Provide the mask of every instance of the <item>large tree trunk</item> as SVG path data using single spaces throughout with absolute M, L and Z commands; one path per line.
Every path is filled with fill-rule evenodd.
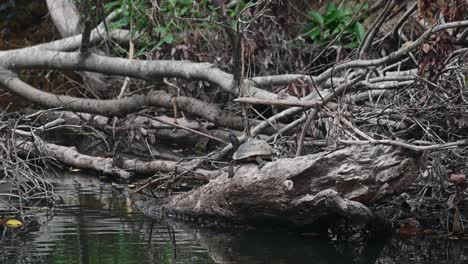
M 170 216 L 193 219 L 201 218 L 222 219 L 233 222 L 248 223 L 268 222 L 299 226 L 316 225 L 334 219 L 344 218 L 362 223 L 372 220 L 374 216 L 367 206 L 388 195 L 394 195 L 418 176 L 420 156 L 398 148 L 383 146 L 371 146 L 353 146 L 333 151 L 289 159 L 282 159 L 268 163 L 260 170 L 255 163 L 244 164 L 237 171 L 233 178 L 228 178 L 226 173 L 195 190 L 171 197 L 162 207 L 160 200 L 147 203 L 145 212 L 156 218 L 161 211 Z

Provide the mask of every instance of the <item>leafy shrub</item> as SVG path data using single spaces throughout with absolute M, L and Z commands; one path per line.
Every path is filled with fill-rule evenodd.
M 218 26 L 214 23 L 210 23 L 210 21 L 216 19 L 216 13 L 213 6 L 209 2 L 209 0 L 171 0 L 163 1 L 156 7 L 151 5 L 151 2 L 144 0 L 121 0 L 109 2 L 105 6 L 107 13 L 114 11 L 118 12 L 119 18 L 111 24 L 111 29 L 120 28 L 126 28 L 138 33 L 147 33 L 150 38 L 156 36 L 148 45 L 151 46 L 160 46 L 166 44 L 173 44 L 176 40 L 174 33 L 186 31 L 190 27 L 196 27 L 200 28 L 207 27 L 215 28 Z
M 365 31 L 361 23 L 366 17 L 361 17 L 351 24 L 354 14 L 358 11 L 357 8 L 338 7 L 333 3 L 329 3 L 326 8 L 326 12 L 323 16 L 319 12 L 312 11 L 307 14 L 310 19 L 310 21 L 305 28 L 306 34 L 314 44 L 324 44 L 332 40 L 342 32 L 340 37 L 337 39 L 337 43 L 341 44 L 349 48 L 356 48 L 365 36 Z M 364 8 L 368 8 L 365 5 Z
M 151 1 L 143 0 L 117 0 L 106 3 L 105 8 L 107 14 L 114 10 L 118 13 L 119 18 L 111 24 L 111 29 L 120 28 L 126 28 L 136 32 L 143 33 L 145 32 L 151 35 L 161 36 L 156 43 L 150 43 L 159 46 L 166 44 L 173 44 L 176 40 L 174 33 L 186 31 L 190 28 L 208 28 L 212 30 L 218 30 L 220 25 L 214 22 L 220 21 L 216 7 L 211 3 L 211 0 L 171 0 L 161 1 L 158 7 L 152 6 Z M 232 18 L 235 18 L 240 11 L 247 7 L 254 5 L 255 2 L 239 0 L 237 5 L 228 9 L 227 14 Z M 235 28 L 235 19 L 233 19 L 231 27 Z M 151 28 L 151 32 L 147 31 Z

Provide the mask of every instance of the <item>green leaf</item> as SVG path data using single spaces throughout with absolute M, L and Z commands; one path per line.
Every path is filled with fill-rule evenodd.
M 314 28 L 314 29 L 310 31 L 308 35 L 311 39 L 311 40 L 315 41 L 315 40 L 319 39 L 319 38 L 321 31 L 319 28 Z
M 338 27 L 337 27 L 333 30 L 331 34 L 334 35 L 340 33 L 342 30 L 340 26 Z
M 347 17 L 352 17 L 350 16 L 354 13 L 349 9 L 338 9 L 337 12 L 337 16 L 341 19 L 343 19 Z
M 121 5 L 120 1 L 114 1 L 116 2 L 111 2 L 107 3 L 104 5 L 106 12 L 108 12 L 115 8 L 120 7 Z
M 163 33 L 167 33 L 168 31 L 169 30 L 165 27 L 154 27 L 153 30 L 153 32 L 158 34 Z
M 185 6 L 191 6 L 193 2 L 193 0 L 179 0 L 180 3 Z
M 362 24 L 358 22 L 354 25 L 355 36 L 356 34 L 357 39 L 361 42 L 365 36 L 365 30 Z
M 344 26 L 351 22 L 351 17 L 345 17 L 341 19 L 341 24 Z
M 329 14 L 336 12 L 337 8 L 336 4 L 331 2 L 331 3 L 328 4 L 326 9 L 326 13 Z
M 172 44 L 174 41 L 174 36 L 170 33 L 164 37 L 161 41 L 164 43 L 168 44 Z
M 324 24 L 324 19 L 318 12 L 314 12 L 312 11 L 307 14 L 313 19 L 311 20 L 317 23 L 317 24 L 322 25 Z
M 250 2 L 246 3 L 246 4 L 244 8 L 250 8 L 256 5 L 254 2 Z
M 124 27 L 129 25 L 130 21 L 130 18 L 125 16 L 111 24 L 111 28 L 116 29 Z
M 146 53 L 146 48 L 148 47 L 144 47 L 140 49 L 135 52 L 134 57 L 139 57 L 143 55 L 144 55 L 145 51 Z
M 310 20 L 310 22 L 305 24 L 301 32 L 306 35 L 314 44 L 327 43 L 331 38 L 338 37 L 337 44 L 344 45 L 348 48 L 356 48 L 365 36 L 365 30 L 361 23 L 357 23 L 357 22 L 351 24 L 354 14 L 358 11 L 361 6 L 354 5 L 350 7 L 338 6 L 330 1 L 329 2 L 326 8 L 326 12 L 321 14 L 312 10 L 306 14 Z M 358 22 L 366 21 L 367 16 L 361 16 Z
M 360 45 L 356 42 L 351 42 L 353 43 L 346 44 L 344 47 L 346 48 L 353 49 L 358 47 Z
M 339 17 L 336 11 L 332 11 L 334 12 L 327 13 L 324 18 L 325 21 L 325 25 L 332 25 L 333 23 L 339 19 Z M 338 22 L 339 24 L 339 21 Z
M 185 6 L 185 7 L 181 9 L 180 14 L 182 16 L 186 14 L 190 9 L 190 6 Z

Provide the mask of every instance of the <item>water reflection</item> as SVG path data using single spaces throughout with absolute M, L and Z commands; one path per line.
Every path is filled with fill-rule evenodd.
M 108 186 L 97 181 L 92 178 L 68 178 L 58 184 L 56 189 L 62 196 L 65 204 L 55 211 L 53 216 L 44 212 L 39 218 L 43 223 L 38 231 L 30 233 L 25 237 L 17 237 L 13 239 L 3 239 L 1 244 L 2 252 L 0 259 L 0 263 L 212 263 L 205 248 L 198 244 L 191 233 L 184 230 L 167 225 L 157 224 L 152 220 L 132 210 L 128 200 Z
M 264 263 L 280 264 L 289 263 L 454 263 L 468 260 L 463 250 L 468 244 L 464 241 L 452 241 L 430 238 L 415 238 L 386 240 L 382 239 L 369 240 L 365 243 L 334 242 L 330 240 L 293 234 L 237 230 L 228 230 L 217 231 L 188 226 L 180 223 L 162 223 L 153 220 L 132 209 L 132 202 L 115 191 L 107 184 L 103 184 L 91 177 L 83 178 L 75 178 L 68 176 L 57 185 L 57 190 L 63 197 L 65 203 L 52 215 L 46 212 L 40 213 L 39 221 L 43 222 L 37 231 L 17 234 L 13 237 L 0 238 L 0 247 L 2 251 L 0 263 L 172 263 L 245 263 L 249 264 Z

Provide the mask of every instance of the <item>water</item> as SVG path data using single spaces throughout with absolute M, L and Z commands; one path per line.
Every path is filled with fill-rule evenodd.
M 42 214 L 40 221 L 44 223 L 38 230 L 29 234 L 25 237 L 20 237 L 1 243 L 2 253 L 0 257 L 0 263 L 213 263 L 210 258 L 205 247 L 198 243 L 193 232 L 171 225 L 158 223 L 133 210 L 129 200 L 123 197 L 107 184 L 101 183 L 91 178 L 77 181 L 71 180 L 58 184 L 56 191 L 62 195 L 65 203 L 52 215 Z
M 367 241 L 367 243 L 335 242 L 325 239 L 295 234 L 238 230 L 218 231 L 188 226 L 180 223 L 163 223 L 155 221 L 134 210 L 129 199 L 124 198 L 107 184 L 101 183 L 93 178 L 75 178 L 67 176 L 66 180 L 57 185 L 57 191 L 63 196 L 65 203 L 53 214 L 41 213 L 39 219 L 42 224 L 36 231 L 11 237 L 0 238 L 0 263 L 179 263 L 244 263 L 248 264 L 267 263 L 279 264 L 292 263 L 460 263 L 468 261 L 463 249 L 468 247 L 468 243 L 462 240 L 457 241 L 433 238 L 409 238 L 377 239 Z

